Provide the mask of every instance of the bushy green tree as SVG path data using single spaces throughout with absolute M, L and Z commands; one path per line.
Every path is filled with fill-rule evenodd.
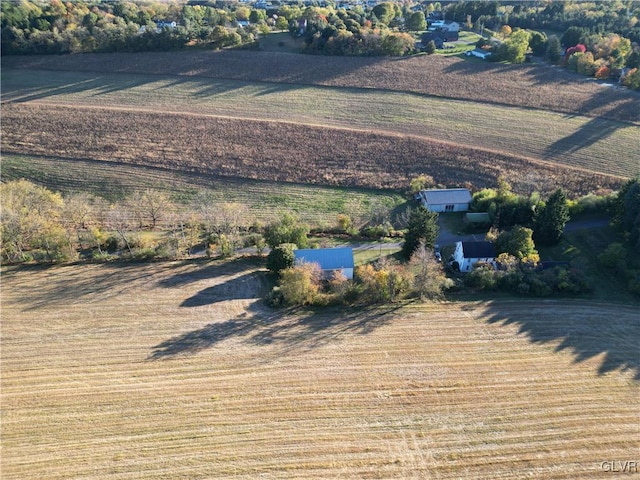
M 640 90 L 640 68 L 632 68 L 622 79 L 622 84 L 627 87 L 634 90 Z
M 308 244 L 307 236 L 309 229 L 307 225 L 300 224 L 294 216 L 289 214 L 284 214 L 279 221 L 269 224 L 265 229 L 264 236 L 266 242 L 270 248 L 274 248 L 283 243 L 291 243 L 296 245 L 300 248 L 306 248 Z
M 296 245 L 289 243 L 283 243 L 272 249 L 268 255 L 266 265 L 271 272 L 278 274 L 285 269 L 293 267 L 295 260 L 294 250 L 296 249 Z
M 401 56 L 405 55 L 413 50 L 415 46 L 415 40 L 411 35 L 404 33 L 389 33 L 383 37 L 382 44 L 382 48 L 383 54 L 391 56 Z
M 411 211 L 409 218 L 407 232 L 405 236 L 405 241 L 402 248 L 402 254 L 405 259 L 409 260 L 414 252 L 422 242 L 428 248 L 433 248 L 438 235 L 438 214 L 430 211 L 421 206 Z
M 437 48 L 437 47 L 434 40 L 430 40 L 425 47 L 425 52 L 430 55 L 436 52 Z
M 570 217 L 567 198 L 562 189 L 557 189 L 548 199 L 545 204 L 541 206 L 536 213 L 534 224 L 534 238 L 536 242 L 545 245 L 554 245 L 558 243 L 563 235 L 565 226 Z
M 372 12 L 380 23 L 387 25 L 396 17 L 396 7 L 393 3 L 389 2 L 380 3 L 373 7 Z
M 425 17 L 424 12 L 420 11 L 411 14 L 407 20 L 406 25 L 407 30 L 412 31 L 420 31 L 425 30 L 427 26 Z
M 602 253 L 598 255 L 598 259 L 600 263 L 604 266 L 608 268 L 615 268 L 624 265 L 624 261 L 626 256 L 626 249 L 621 243 L 615 242 L 609 245 Z
M 435 180 L 429 175 L 425 174 L 421 174 L 414 178 L 410 182 L 410 190 L 411 194 L 416 194 L 420 191 L 426 189 L 435 185 Z
M 543 56 L 546 52 L 548 45 L 548 41 L 547 36 L 544 32 L 531 31 L 531 37 L 529 41 L 529 45 L 531 49 L 533 54 L 537 56 Z
M 498 284 L 497 275 L 492 265 L 481 262 L 477 262 L 472 269 L 465 277 L 465 284 L 472 288 L 480 290 L 495 290 Z
M 584 43 L 588 32 L 584 28 L 576 26 L 571 26 L 565 31 L 560 40 L 561 44 L 567 48 L 572 47 L 580 43 Z
M 512 63 L 523 63 L 525 60 L 525 55 L 529 46 L 530 34 L 524 30 L 519 30 L 512 33 L 498 48 L 496 53 L 493 58 L 497 61 L 506 61 Z
M 521 226 L 515 226 L 512 230 L 500 233 L 496 241 L 496 249 L 499 254 L 505 253 L 513 256 L 521 261 L 534 260 L 534 264 L 537 260 L 537 251 L 532 237 L 533 233 L 532 229 Z

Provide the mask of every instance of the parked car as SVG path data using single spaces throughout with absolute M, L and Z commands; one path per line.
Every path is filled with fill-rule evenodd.
M 434 247 L 434 255 L 437 261 L 441 263 L 442 259 L 439 245 L 437 243 Z

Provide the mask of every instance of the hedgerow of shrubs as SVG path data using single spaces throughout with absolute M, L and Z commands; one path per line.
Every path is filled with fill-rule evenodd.
M 478 264 L 465 278 L 465 285 L 475 291 L 493 291 L 498 290 L 524 296 L 547 297 L 555 295 L 578 294 L 591 292 L 591 286 L 584 280 L 584 276 L 577 270 L 573 268 L 562 266 L 550 268 L 533 267 L 521 265 L 507 270 L 494 269 L 492 265 Z

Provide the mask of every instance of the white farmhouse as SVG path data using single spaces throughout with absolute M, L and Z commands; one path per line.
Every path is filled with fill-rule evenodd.
M 496 251 L 493 243 L 485 241 L 460 241 L 456 243 L 456 247 L 450 263 L 454 269 L 464 272 L 469 272 L 477 262 L 489 263 L 495 267 L 495 263 Z
M 472 198 L 469 190 L 464 188 L 456 189 L 438 189 L 422 190 L 415 196 L 425 208 L 433 212 L 461 212 L 468 211 Z

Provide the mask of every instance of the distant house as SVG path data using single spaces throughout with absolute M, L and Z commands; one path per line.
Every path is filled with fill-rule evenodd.
M 237 20 L 236 22 L 238 26 L 244 28 L 249 26 L 250 24 L 251 23 L 247 20 Z
M 177 27 L 177 23 L 174 21 L 157 21 L 156 24 L 157 29 L 161 30 L 165 28 L 171 29 L 175 29 Z
M 310 263 L 315 263 L 319 265 L 324 278 L 328 279 L 332 277 L 335 271 L 340 271 L 348 280 L 353 278 L 354 263 L 353 250 L 349 247 L 343 247 L 341 248 L 305 249 L 294 250 L 295 264 Z
M 495 267 L 496 250 L 493 243 L 485 241 L 476 242 L 472 241 L 456 242 L 456 247 L 450 263 L 454 269 L 464 272 L 469 272 L 477 262 L 483 262 L 491 264 Z
M 435 189 L 423 190 L 418 193 L 416 197 L 424 207 L 433 212 L 462 212 L 468 210 L 472 199 L 470 191 L 464 188 L 459 188 L 455 189 Z
M 485 60 L 483 59 L 485 59 L 492 55 L 492 52 L 490 52 L 480 49 L 473 49 L 475 50 L 468 51 L 464 54 L 467 56 L 471 56 Z
M 436 43 L 437 47 L 439 43 L 442 44 L 448 41 L 456 41 L 459 39 L 459 35 L 457 31 L 437 30 L 429 31 L 423 34 L 421 38 L 422 45 L 425 45 L 432 40 Z M 441 46 L 437 48 L 442 48 Z
M 459 32 L 460 27 L 459 23 L 455 22 L 444 22 L 441 27 L 441 30 L 445 30 L 449 32 Z

